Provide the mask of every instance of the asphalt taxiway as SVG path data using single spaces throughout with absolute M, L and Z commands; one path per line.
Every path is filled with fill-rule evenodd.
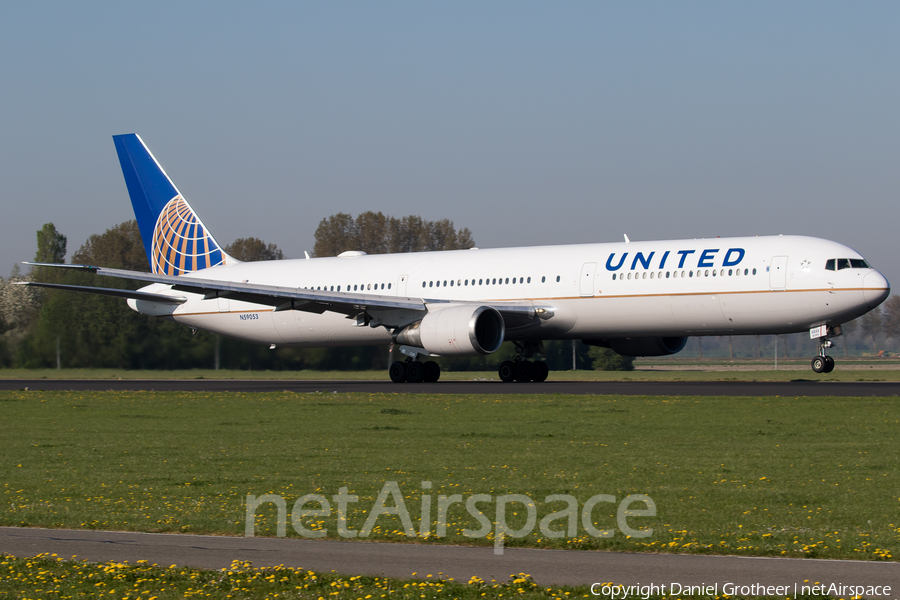
M 646 381 L 605 382 L 575 381 L 532 383 L 505 383 L 498 381 L 444 381 L 416 384 L 406 383 L 396 384 L 389 381 L 283 380 L 224 380 L 202 379 L 198 380 L 82 379 L 40 379 L 34 380 L 8 379 L 0 381 L 0 390 L 27 389 L 31 390 L 114 391 L 252 392 L 275 392 L 286 391 L 300 393 L 329 392 L 459 394 L 564 394 L 714 396 L 872 396 L 882 397 L 900 396 L 900 382 L 824 382 L 802 379 L 785 382 L 723 381 L 680 381 L 676 382 Z

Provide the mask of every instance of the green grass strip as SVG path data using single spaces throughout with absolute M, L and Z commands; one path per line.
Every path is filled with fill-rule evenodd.
M 576 598 L 621 599 L 623 594 L 592 594 L 588 586 L 540 586 L 527 574 L 511 575 L 507 582 L 485 581 L 475 577 L 466 582 L 458 582 L 439 573 L 416 579 L 401 579 L 366 576 L 348 576 L 281 566 L 255 569 L 250 562 L 234 561 L 230 567 L 215 571 L 173 566 L 167 567 L 140 561 L 136 564 L 114 562 L 98 563 L 70 560 L 44 554 L 29 559 L 0 554 L 0 594 L 23 599 L 54 598 L 101 598 L 161 600 L 192 598 L 226 599 L 231 598 L 271 600 L 280 599 L 333 599 L 364 600 L 387 598 L 402 600 L 420 600 L 424 598 L 471 600 L 510 598 L 564 600 Z M 830 596 L 806 595 L 797 599 L 827 600 Z M 676 598 L 656 595 L 641 600 Z M 699 600 L 715 596 L 695 595 L 690 597 Z

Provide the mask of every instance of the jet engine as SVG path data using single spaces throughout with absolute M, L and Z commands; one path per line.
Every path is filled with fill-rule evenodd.
M 634 338 L 607 338 L 595 340 L 581 340 L 584 344 L 608 348 L 621 355 L 628 356 L 662 356 L 674 354 L 681 351 L 687 343 L 687 337 L 636 337 Z
M 505 327 L 501 314 L 495 309 L 487 306 L 465 305 L 458 305 L 429 311 L 424 318 L 394 333 L 393 338 L 396 343 L 422 348 L 435 355 L 442 356 L 478 356 L 492 353 L 498 350 L 504 339 Z

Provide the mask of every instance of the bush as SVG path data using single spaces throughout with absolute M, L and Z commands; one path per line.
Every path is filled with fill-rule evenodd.
M 623 356 L 608 348 L 596 347 L 591 347 L 589 354 L 593 363 L 594 370 L 611 371 L 630 371 L 634 370 L 634 357 L 630 356 Z

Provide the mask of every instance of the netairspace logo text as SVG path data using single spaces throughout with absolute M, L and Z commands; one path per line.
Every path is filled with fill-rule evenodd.
M 605 494 L 592 496 L 580 508 L 576 497 L 565 494 L 555 494 L 544 497 L 544 504 L 557 503 L 564 508 L 546 515 L 537 523 L 537 505 L 529 496 L 521 494 L 492 495 L 488 494 L 474 494 L 464 498 L 462 494 L 438 495 L 435 502 L 432 494 L 424 493 L 432 487 L 430 481 L 422 481 L 421 510 L 416 529 L 407 507 L 397 481 L 387 481 L 370 509 L 362 529 L 354 530 L 349 528 L 350 505 L 360 502 L 358 496 L 349 494 L 348 487 L 341 487 L 331 500 L 320 494 L 306 494 L 295 501 L 290 513 L 290 522 L 297 534 L 309 538 L 327 537 L 328 529 L 309 530 L 303 520 L 315 517 L 324 519 L 333 516 L 332 501 L 336 507 L 337 533 L 342 538 L 369 537 L 381 515 L 398 517 L 407 537 L 446 537 L 448 515 L 452 506 L 461 504 L 480 526 L 477 530 L 463 529 L 463 535 L 472 538 L 485 538 L 493 531 L 495 554 L 503 554 L 504 538 L 524 538 L 538 526 L 542 535 L 548 538 L 577 537 L 579 523 L 586 534 L 599 538 L 612 538 L 616 533 L 614 529 L 597 529 L 591 516 L 597 506 L 616 502 L 616 496 Z M 656 504 L 648 495 L 632 493 L 618 503 L 616 523 L 621 534 L 635 538 L 646 538 L 653 535 L 653 528 L 636 529 L 629 525 L 628 518 L 656 516 Z M 245 537 L 255 536 L 256 511 L 263 503 L 273 503 L 277 509 L 277 537 L 286 537 L 288 515 L 286 502 L 281 495 L 267 494 L 258 497 L 248 494 L 246 501 Z M 507 521 L 508 510 L 518 514 L 524 510 L 526 514 L 525 524 L 515 530 Z M 641 503 L 639 508 L 631 509 L 634 503 Z M 492 512 L 494 517 L 493 521 L 488 517 Z M 306 505 L 319 505 L 312 509 Z

